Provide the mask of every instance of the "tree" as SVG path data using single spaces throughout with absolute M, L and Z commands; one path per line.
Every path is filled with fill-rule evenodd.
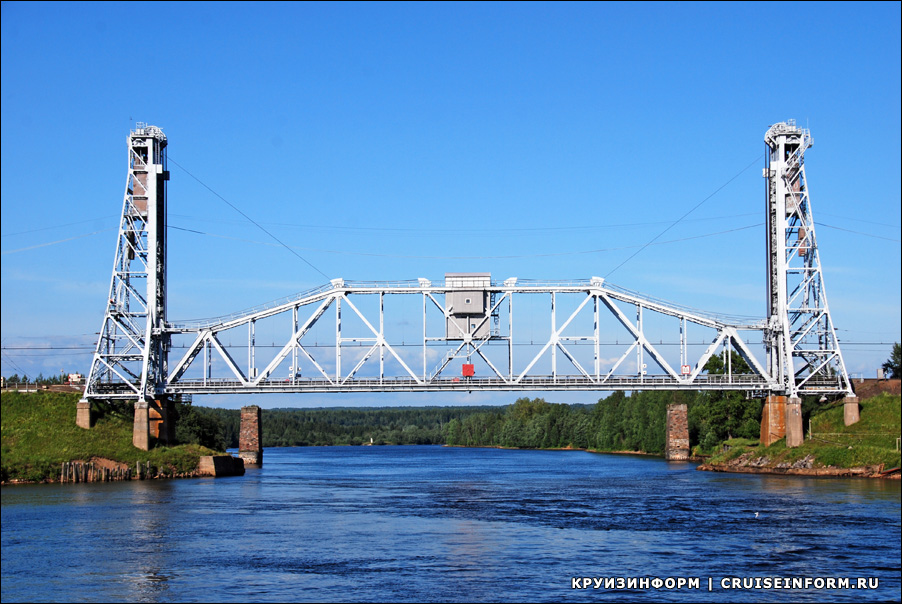
M 703 368 L 710 374 L 724 374 L 727 372 L 726 359 L 726 351 L 722 351 L 720 355 L 711 356 Z M 732 374 L 749 374 L 753 373 L 752 369 L 737 351 L 730 350 L 730 369 Z
M 175 404 L 176 416 L 176 440 L 180 443 L 195 443 L 219 451 L 225 451 L 226 443 L 222 433 L 222 424 L 215 415 L 200 412 L 187 401 L 176 400 Z
M 887 378 L 902 378 L 902 346 L 898 343 L 894 343 L 891 356 L 882 366 L 884 370 Z
M 536 398 L 531 400 L 527 397 L 521 397 L 511 406 L 509 412 L 512 417 L 519 420 L 528 420 L 533 416 L 537 414 L 543 414 L 548 412 L 550 404 L 541 398 Z
M 753 438 L 757 437 L 760 427 L 761 409 L 759 401 L 747 400 L 739 393 L 732 391 L 716 391 L 700 396 L 700 405 L 694 410 L 698 427 L 698 436 L 705 448 L 710 448 L 713 443 L 736 437 Z M 726 363 L 726 350 L 719 355 L 711 357 L 704 367 L 710 374 L 725 374 L 727 370 Z M 735 351 L 730 351 L 730 369 L 732 374 L 749 374 L 753 372 L 745 360 Z

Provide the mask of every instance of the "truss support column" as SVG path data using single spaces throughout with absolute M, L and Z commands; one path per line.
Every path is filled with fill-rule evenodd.
M 688 459 L 690 448 L 689 441 L 688 418 L 688 413 L 687 404 L 667 404 L 666 415 L 665 459 L 669 461 L 684 461 Z
M 786 446 L 792 448 L 800 446 L 804 440 L 804 434 L 801 409 L 801 399 L 797 396 L 790 396 L 786 404 L 786 417 L 785 421 L 786 427 Z
M 513 291 L 508 292 L 508 298 L 509 306 L 508 310 L 509 328 L 508 333 L 509 337 L 508 342 L 508 377 L 509 381 L 513 382 L 513 348 L 514 342 L 513 319 L 512 305 Z
M 297 376 L 299 372 L 298 361 L 298 346 L 296 341 L 293 342 L 291 351 L 292 355 L 291 366 L 290 370 L 291 374 L 291 383 L 294 384 L 297 382 Z M 298 332 L 298 307 L 294 306 L 292 309 L 292 333 L 295 334 Z
M 844 399 L 844 424 L 847 426 L 857 423 L 860 419 L 859 400 L 857 396 L 846 396 Z
M 245 467 L 250 466 L 262 466 L 263 455 L 262 438 L 262 410 L 258 405 L 241 407 L 239 435 L 239 451 L 238 455 L 244 462 Z
M 255 366 L 255 320 L 251 320 L 248 324 L 248 340 L 249 344 L 248 349 L 248 377 L 252 379 L 257 377 L 257 370 Z
M 644 377 L 646 372 L 646 366 L 644 362 L 644 342 L 637 338 L 637 371 L 640 383 L 644 381 Z M 642 312 L 642 306 L 637 304 L 637 317 L 636 328 L 638 333 L 643 335 Z
M 680 361 L 681 369 L 687 362 L 687 342 L 686 321 L 685 317 L 680 317 Z
M 93 419 L 91 411 L 91 405 L 90 401 L 82 399 L 77 403 L 76 422 L 77 426 L 86 429 L 90 429 L 93 425 Z
M 426 318 L 427 306 L 427 298 L 425 293 L 422 294 L 422 299 L 423 339 L 422 355 L 423 363 L 423 369 L 422 378 L 424 382 L 427 380 L 427 322 Z
M 599 299 L 597 295 L 593 293 L 594 331 L 594 376 L 596 380 L 600 379 L 600 336 L 599 313 Z
M 336 383 L 341 382 L 341 345 L 342 341 L 341 336 L 341 305 L 342 297 L 336 296 L 335 300 L 336 306 L 336 328 L 335 351 L 335 377 Z
M 556 297 L 555 292 L 551 291 L 551 338 L 552 342 L 551 351 L 552 379 L 556 382 L 557 374 L 557 365 L 556 361 L 557 355 L 557 333 L 555 313 L 555 307 Z
M 786 436 L 786 396 L 782 395 L 769 395 L 766 399 L 764 405 L 761 422 L 760 441 L 761 445 L 768 446 Z
M 727 367 L 726 373 L 728 378 L 728 382 L 732 382 L 732 353 L 731 338 L 725 338 L 725 352 Z

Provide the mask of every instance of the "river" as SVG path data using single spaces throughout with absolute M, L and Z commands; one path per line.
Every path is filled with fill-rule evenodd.
M 376 601 L 775 601 L 779 602 L 900 601 L 900 481 L 833 479 L 697 472 L 693 463 L 669 463 L 654 457 L 595 454 L 579 451 L 542 451 L 400 446 L 396 447 L 322 447 L 267 449 L 262 469 L 249 469 L 244 477 L 95 484 L 6 486 L 2 488 L 2 601 L 133 601 L 137 602 Z

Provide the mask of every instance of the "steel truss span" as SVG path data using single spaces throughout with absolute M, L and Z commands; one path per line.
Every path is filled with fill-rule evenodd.
M 439 282 L 426 279 L 387 283 L 332 280 L 329 284 L 256 308 L 213 319 L 187 322 L 166 321 L 165 238 L 165 138 L 157 127 L 143 126 L 129 136 L 129 172 L 110 297 L 84 398 L 147 400 L 182 394 L 290 392 L 385 392 L 593 390 L 738 390 L 756 394 L 848 394 L 852 393 L 827 307 L 804 171 L 804 152 L 810 145 L 808 134 L 788 122 L 775 125 L 767 132 L 768 316 L 759 320 L 706 313 L 630 292 L 597 278 L 569 282 L 493 281 L 488 273 L 449 273 Z M 712 376 L 704 368 L 715 354 L 724 359 L 724 373 Z M 731 365 L 736 357 L 743 359 L 742 370 Z
M 166 384 L 166 393 L 239 392 L 308 392 L 524 390 L 705 389 L 770 390 L 774 385 L 739 334 L 742 330 L 762 332 L 764 324 L 728 324 L 716 318 L 687 312 L 605 286 L 600 278 L 579 283 L 517 285 L 512 278 L 505 283 L 458 284 L 467 277 L 460 274 L 437 286 L 425 279 L 409 284 L 353 284 L 336 278 L 330 286 L 267 309 L 192 325 L 172 325 L 168 330 L 173 339 L 188 333 L 193 341 L 172 368 Z M 517 311 L 523 296 L 542 296 L 547 302 L 547 337 L 532 341 L 526 354 L 515 347 L 521 332 L 535 327 L 518 323 Z M 386 298 L 402 298 L 414 301 L 420 312 L 416 343 L 391 338 L 385 326 L 401 317 L 386 316 Z M 642 327 L 652 312 L 670 319 L 676 330 L 682 364 L 675 367 L 646 335 Z M 722 346 L 732 347 L 756 369 L 753 375 L 710 376 L 701 373 L 706 361 Z M 257 362 L 256 329 L 258 322 L 284 314 L 279 351 L 264 362 Z M 688 365 L 689 346 L 684 334 L 692 327 L 716 334 L 705 350 Z M 223 344 L 223 333 L 246 333 L 248 359 L 239 364 Z M 328 344 L 318 340 L 314 351 L 309 333 L 329 313 L 334 324 Z M 618 324 L 622 335 L 617 344 L 602 337 L 603 314 Z M 454 298 L 479 302 L 464 313 L 454 306 Z M 209 368 L 215 358 L 228 375 L 213 376 Z M 602 348 L 609 354 L 613 346 L 621 349 L 615 359 L 602 359 Z M 658 367 L 658 373 L 648 374 L 646 360 Z M 186 374 L 196 364 L 202 369 L 189 379 Z M 302 361 L 312 372 L 297 373 Z M 356 325 L 352 332 L 348 327 L 351 318 Z M 564 297 L 570 304 L 562 313 Z M 366 297 L 371 308 L 363 310 Z

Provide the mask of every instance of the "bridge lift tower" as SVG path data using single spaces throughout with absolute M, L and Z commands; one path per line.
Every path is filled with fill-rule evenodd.
M 78 403 L 77 424 L 87 428 L 91 423 L 90 399 L 102 399 L 111 393 L 111 383 L 126 384 L 135 403 L 135 446 L 147 450 L 151 436 L 163 445 L 174 439 L 173 422 L 167 420 L 170 410 L 168 399 L 161 395 L 167 370 L 170 339 L 166 331 L 167 183 L 169 179 L 166 157 L 167 138 L 160 128 L 140 122 L 128 137 L 128 160 L 127 177 L 108 300 L 83 400 Z
M 251 310 L 202 321 L 175 324 L 167 319 L 166 253 L 167 197 L 166 137 L 160 129 L 140 122 L 128 138 L 128 171 L 108 300 L 83 399 L 78 403 L 77 425 L 91 427 L 91 400 L 135 400 L 134 445 L 143 449 L 173 441 L 173 422 L 169 420 L 171 397 L 188 394 L 285 392 L 617 390 L 743 390 L 767 395 L 762 421 L 762 442 L 769 443 L 786 435 L 788 447 L 802 441 L 801 395 L 844 395 L 847 425 L 858 420 L 858 406 L 847 374 L 827 304 L 803 157 L 812 142 L 809 132 L 788 121 L 773 125 L 766 133 L 767 316 L 762 320 L 731 319 L 670 304 L 605 283 L 603 279 L 563 282 L 520 282 L 514 277 L 495 284 L 488 273 L 446 275 L 445 282 L 355 283 L 333 278 L 330 284 Z M 543 347 L 522 369 L 514 370 L 514 340 L 513 297 L 524 295 L 550 295 L 550 334 Z M 386 295 L 422 297 L 422 373 L 414 371 L 386 333 L 383 300 Z M 284 315 L 285 346 L 261 368 L 256 357 L 255 324 Z M 645 331 L 643 313 L 664 318 L 679 327 L 674 336 L 680 343 L 679 365 L 657 348 Z M 332 368 L 308 348 L 310 329 L 330 311 L 335 318 Z M 600 348 L 621 345 L 604 339 L 599 320 L 611 321 L 627 337 L 618 360 L 603 370 Z M 244 370 L 223 344 L 221 335 L 247 329 L 247 366 Z M 690 359 L 685 329 L 689 326 L 712 336 L 702 355 Z M 351 370 L 341 364 L 342 349 L 361 342 L 370 348 Z M 707 375 L 704 366 L 721 345 L 728 361 L 726 375 Z M 342 306 L 357 316 L 365 327 L 363 335 L 342 332 Z M 740 334 L 759 331 L 767 359 L 761 363 Z M 556 304 L 569 295 L 582 301 L 562 323 L 556 316 Z M 728 367 L 733 348 L 747 361 L 752 373 L 735 376 Z M 447 346 L 445 358 L 435 372 L 426 371 L 427 352 Z M 589 368 L 580 363 L 570 347 L 582 342 L 594 350 Z M 352 299 L 378 298 L 377 315 L 368 319 Z M 187 338 L 190 342 L 170 368 L 169 359 L 173 338 Z M 360 377 L 357 372 L 373 355 L 379 360 L 378 376 Z M 462 378 L 444 375 L 449 362 L 465 356 Z M 437 310 L 442 316 L 442 336 L 429 331 L 426 320 Z M 385 351 L 402 370 L 399 375 L 385 374 Z M 471 356 L 483 360 L 490 374 L 475 376 Z M 506 356 L 490 358 L 490 343 L 506 346 Z M 568 374 L 558 368 L 558 352 L 577 370 Z M 226 374 L 213 376 L 210 366 L 215 355 Z M 299 364 L 306 359 L 315 375 L 300 375 Z M 658 365 L 662 372 L 648 376 L 646 359 Z M 575 325 L 589 312 L 592 320 L 574 334 Z M 627 357 L 637 355 L 635 372 L 628 369 Z M 287 363 L 290 379 L 274 376 Z M 504 305 L 508 324 L 498 320 Z M 300 312 L 311 312 L 305 321 Z
M 765 156 L 767 247 L 767 324 L 764 335 L 768 372 L 781 386 L 780 390 L 768 396 L 762 421 L 762 435 L 768 422 L 778 429 L 784 419 L 788 446 L 800 444 L 802 437 L 800 394 L 808 394 L 807 384 L 819 378 L 837 379 L 845 391 L 846 424 L 858 422 L 858 402 L 853 393 L 829 311 L 820 261 L 804 163 L 805 151 L 814 144 L 810 132 L 797 126 L 793 120 L 772 125 L 765 134 L 766 151 Z

